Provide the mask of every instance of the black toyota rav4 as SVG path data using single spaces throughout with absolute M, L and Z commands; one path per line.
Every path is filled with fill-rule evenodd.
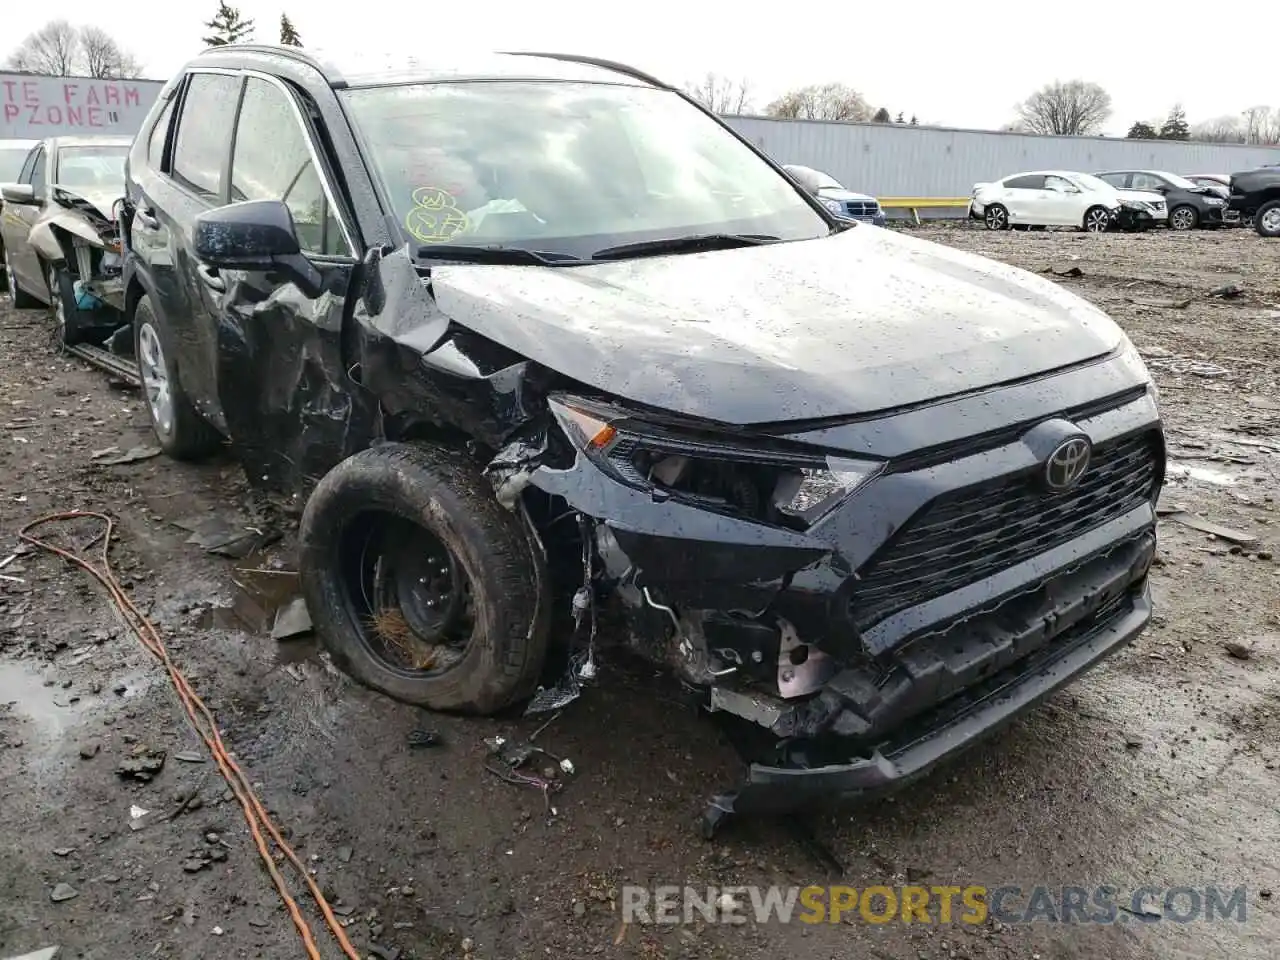
M 622 643 L 671 668 L 703 708 L 738 717 L 753 762 L 742 785 L 714 801 L 715 810 L 776 810 L 887 787 L 921 772 L 1079 675 L 1141 632 L 1151 615 L 1147 583 L 1165 452 L 1155 394 L 1143 364 L 1122 331 L 1099 310 L 1047 279 L 943 246 L 835 218 L 748 142 L 671 86 L 619 64 L 554 54 L 501 55 L 448 68 L 410 63 L 370 73 L 316 60 L 298 49 L 226 45 L 198 56 L 164 90 L 131 151 L 127 189 L 127 301 L 155 433 L 170 455 L 194 459 L 227 442 L 254 482 L 295 493 L 302 504 L 299 564 L 310 614 L 334 661 L 370 687 L 426 708 L 484 713 L 574 690 L 595 672 L 600 648 Z M 567 664 L 562 682 L 539 685 L 548 662 Z

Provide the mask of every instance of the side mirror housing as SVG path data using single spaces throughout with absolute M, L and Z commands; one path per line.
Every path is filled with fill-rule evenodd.
M 276 273 L 295 284 L 308 296 L 317 296 L 323 289 L 323 278 L 315 267 L 301 252 L 291 211 L 282 200 L 255 200 L 235 203 L 204 212 L 197 217 L 194 229 L 193 245 L 197 259 L 203 264 L 213 268 Z
M 36 203 L 34 188 L 29 184 L 7 183 L 0 186 L 0 194 L 5 202 L 17 205 L 31 205 Z

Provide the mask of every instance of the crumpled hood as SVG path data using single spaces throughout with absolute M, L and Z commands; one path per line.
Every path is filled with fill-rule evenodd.
M 827 188 L 819 190 L 819 197 L 822 199 L 828 199 L 843 202 L 853 201 L 872 202 L 877 202 L 875 198 L 868 195 L 851 191 L 845 189 Z
M 1124 189 L 1117 189 L 1117 192 L 1122 200 L 1134 201 L 1138 201 L 1155 204 L 1165 204 L 1166 200 L 1165 196 L 1156 193 L 1144 191 Z
M 432 269 L 432 286 L 439 309 L 455 321 L 568 377 L 624 399 L 694 417 L 743 424 L 863 414 L 1026 378 L 1108 353 L 1125 339 L 1117 326 L 1101 311 L 1045 278 L 938 244 L 873 228 L 857 227 L 823 239 L 569 267 L 442 265 Z
M 114 221 L 113 208 L 117 201 L 125 195 L 125 189 L 123 183 L 118 187 L 85 187 L 54 184 L 53 188 L 73 197 L 81 199 L 91 205 L 105 220 Z

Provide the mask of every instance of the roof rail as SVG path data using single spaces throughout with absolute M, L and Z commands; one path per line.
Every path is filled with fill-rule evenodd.
M 576 54 L 526 51 L 508 51 L 498 51 L 505 55 L 539 57 L 592 66 L 618 73 L 663 89 L 670 89 L 670 85 L 647 73 L 621 63 L 605 59 Z
M 303 62 L 324 72 L 322 64 L 303 49 L 287 45 L 278 45 L 255 43 L 232 43 L 207 47 L 201 51 L 202 54 L 222 52 L 224 51 L 274 54 Z

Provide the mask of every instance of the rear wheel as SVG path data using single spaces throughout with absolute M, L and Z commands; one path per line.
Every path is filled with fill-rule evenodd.
M 1106 232 L 1111 226 L 1111 214 L 1105 207 L 1095 206 L 1086 211 L 1083 222 L 1083 229 L 1088 232 Z
M 207 456 L 220 446 L 221 438 L 215 429 L 197 412 L 178 381 L 172 355 L 166 348 L 160 325 L 148 296 L 144 295 L 136 306 L 133 323 L 135 353 L 146 396 L 148 412 L 157 441 L 165 453 L 177 460 L 192 460 Z
M 1181 205 L 1173 209 L 1169 215 L 1169 225 L 1173 230 L 1182 231 L 1192 230 L 1198 225 L 1199 217 L 1197 211 L 1190 205 Z
M 12 269 L 9 254 L 5 249 L 4 256 L 4 265 L 9 295 L 14 307 L 18 309 L 29 309 L 38 307 L 42 305 L 37 298 L 22 290 Z
M 990 204 L 985 208 L 984 215 L 984 222 L 988 230 L 1003 230 L 1008 229 L 1009 225 L 1008 211 L 1002 204 Z
M 1253 220 L 1256 231 L 1261 236 L 1271 238 L 1280 237 L 1280 198 L 1269 202 L 1260 207 L 1255 214 Z
M 355 454 L 327 473 L 310 496 L 300 524 L 300 575 L 312 623 L 335 663 L 361 683 L 397 699 L 434 710 L 489 714 L 533 693 L 543 664 L 548 636 L 544 562 L 527 535 L 518 514 L 501 507 L 479 469 L 464 455 L 439 447 L 388 443 Z

